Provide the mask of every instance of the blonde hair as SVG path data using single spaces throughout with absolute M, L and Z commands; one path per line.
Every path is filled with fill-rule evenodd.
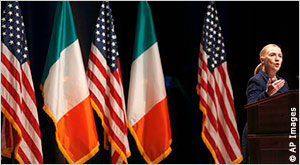
M 260 52 L 259 55 L 261 57 L 266 55 L 267 51 L 268 48 L 272 47 L 276 47 L 280 48 L 278 45 L 274 44 L 269 44 L 265 46 L 264 46 Z M 262 63 L 258 64 L 254 71 L 254 75 L 256 75 L 261 68 L 263 67 Z

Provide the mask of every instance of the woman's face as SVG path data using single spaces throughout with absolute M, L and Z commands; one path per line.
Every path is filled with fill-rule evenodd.
M 276 73 L 277 72 L 278 72 L 281 66 L 283 58 L 283 56 L 280 48 L 276 47 L 270 47 L 266 50 L 266 54 L 260 59 L 264 62 L 265 69 Z

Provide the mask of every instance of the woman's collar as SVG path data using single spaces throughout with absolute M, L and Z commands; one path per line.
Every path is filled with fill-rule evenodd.
M 266 81 L 268 81 L 269 77 L 267 73 L 261 70 L 259 70 L 259 72 L 263 77 L 265 80 Z M 271 80 L 271 82 L 273 82 L 279 79 L 278 75 L 276 73 L 275 78 L 275 80 Z

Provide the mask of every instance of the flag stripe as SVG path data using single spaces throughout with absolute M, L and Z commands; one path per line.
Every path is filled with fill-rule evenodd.
M 219 135 L 222 141 L 227 152 L 230 157 L 231 160 L 235 160 L 236 158 L 236 157 L 230 144 L 228 141 L 227 137 L 226 136 L 222 127 L 219 127 L 218 130 Z M 219 122 L 218 120 L 218 124 L 222 124 Z
M 215 130 L 217 130 L 218 126 L 217 128 L 217 122 L 215 118 L 212 114 L 211 112 L 211 108 L 207 105 L 203 98 L 203 97 L 200 96 L 200 102 L 203 107 L 205 107 L 205 108 L 207 111 L 207 116 L 211 122 L 212 125 Z
M 122 84 L 120 77 L 118 76 L 122 74 L 119 72 L 119 68 L 118 70 L 117 68 L 115 72 L 113 72 L 113 75 L 115 79 L 119 86 L 120 84 L 121 86 L 121 82 Z M 120 101 L 122 101 L 121 97 L 119 96 L 118 96 Z M 118 59 L 118 61 L 119 61 L 119 60 Z M 119 64 L 118 63 L 118 65 L 119 65 Z M 122 106 L 121 105 L 121 107 L 122 107 Z
M 233 109 L 228 109 L 228 105 L 226 108 L 226 104 L 224 102 L 223 98 L 226 100 L 226 98 L 225 98 L 221 96 L 220 88 L 217 86 L 215 87 L 217 96 L 220 104 L 223 115 L 228 127 L 229 127 L 230 130 L 232 135 L 233 135 L 235 140 L 238 145 L 239 143 L 239 134 L 238 136 L 236 125 L 234 126 L 232 123 L 232 121 L 236 121 L 233 119 L 232 118 L 235 116 L 231 115 L 229 117 L 228 112 L 232 110 Z M 231 120 L 230 118 L 231 117 Z
M 27 92 L 27 91 L 24 86 L 22 86 L 23 88 L 23 96 L 22 103 L 24 107 L 25 105 L 26 110 L 22 110 L 27 114 L 27 117 L 32 125 L 37 128 L 35 129 L 38 134 L 40 134 L 39 123 L 40 122 L 36 119 L 38 119 L 38 114 L 36 113 L 34 113 L 30 110 L 34 110 L 37 111 L 36 105 L 33 100 L 32 101 L 30 97 Z
M 227 138 L 224 134 L 223 130 L 220 126 L 219 128 L 221 139 L 219 139 L 226 143 L 225 144 L 226 152 L 229 153 L 230 159 L 232 161 L 236 159 L 237 158 L 234 154 L 233 149 L 231 148 L 229 143 L 228 142 Z M 223 98 L 220 98 L 220 92 L 218 88 L 219 88 L 216 83 L 215 86 L 216 89 L 217 87 L 216 93 L 217 99 L 218 97 L 218 102 L 224 103 L 223 100 L 219 100 Z M 209 92 L 210 90 L 209 94 L 212 94 L 211 91 L 213 88 L 209 87 Z M 208 112 L 207 114 L 209 115 L 208 118 L 213 118 Z M 221 109 L 224 108 L 224 104 L 221 104 Z M 225 154 L 227 153 L 223 152 L 223 156 L 225 156 Z M 207 112 L 211 110 L 207 109 Z M 206 123 L 207 126 L 210 123 Z M 218 151 L 216 154 L 220 154 Z M 214 96 L 210 97 L 212 98 L 214 98 Z M 214 125 L 216 124 L 213 124 L 213 127 L 215 127 Z M 211 142 L 212 142 L 212 140 L 208 140 Z M 231 120 L 230 123 L 228 124 L 231 124 Z M 221 125 L 220 123 L 217 124 Z M 212 102 L 216 103 L 214 101 Z M 220 157 L 217 158 L 220 159 Z M 210 86 L 209 84 L 208 86 Z M 211 99 L 213 100 L 215 99 Z M 214 105 L 213 103 L 212 105 Z M 211 129 L 210 131 L 212 131 Z
M 25 164 L 30 164 L 31 163 L 23 151 L 22 148 L 19 148 L 18 153 L 20 156 L 22 160 Z
M 91 80 L 96 86 L 94 89 L 95 90 L 100 90 L 101 95 L 102 96 L 104 96 L 103 99 L 104 97 L 104 102 L 103 102 L 106 106 L 108 108 L 104 108 L 109 110 L 110 115 L 112 118 L 121 129 L 123 127 L 122 132 L 124 133 L 128 132 L 127 131 L 122 125 L 123 121 L 121 120 L 119 116 L 113 109 L 107 95 L 106 96 L 106 92 L 102 84 L 103 83 L 100 83 L 98 79 L 89 68 L 87 70 L 89 77 Z M 99 97 L 100 95 L 96 95 Z
M 96 47 L 94 44 L 92 44 L 91 49 L 90 55 L 91 57 L 91 61 L 89 64 L 90 70 L 94 72 L 94 75 L 100 75 L 98 76 L 94 76 L 96 77 L 101 80 L 102 81 L 100 81 L 103 86 L 108 88 L 108 90 L 106 92 L 107 96 L 109 94 L 111 90 L 114 90 L 119 96 L 117 97 L 123 96 L 122 88 L 123 89 L 122 84 L 120 87 L 120 83 L 118 79 L 112 78 L 115 77 L 119 77 L 116 75 L 119 70 L 119 68 L 118 68 L 114 71 L 113 76 L 109 76 L 111 75 L 111 72 L 108 65 L 107 66 L 106 60 L 102 54 Z M 124 107 L 122 101 L 118 101 L 121 103 L 118 103 L 120 108 L 122 108 L 122 110 L 114 110 L 122 122 L 122 123 L 126 120 L 122 119 L 124 118 Z M 125 129 L 127 130 L 126 126 Z M 110 79 L 108 78 L 111 77 Z
M 18 118 L 19 114 L 16 114 L 12 107 L 9 105 L 13 105 L 11 103 L 7 102 L 7 100 L 2 97 L 1 96 L 1 101 L 3 106 L 5 107 L 8 112 L 14 119 L 16 123 L 19 127 L 21 131 L 22 135 L 23 138 L 26 143 L 30 148 L 31 151 L 34 155 L 38 161 L 38 162 L 42 162 L 42 155 L 40 151 L 31 137 L 26 130 L 23 126 L 21 121 L 23 121 Z M 5 91 L 7 90 L 2 90 L 3 93 L 7 92 Z M 12 99 L 9 100 L 12 101 Z M 35 139 L 37 139 L 36 137 Z
M 77 40 L 76 30 L 74 24 L 72 12 L 71 8 L 68 7 L 69 4 L 65 3 L 60 3 L 62 4 L 58 4 L 56 8 L 54 21 L 53 26 L 53 32 L 59 32 L 57 33 L 52 33 L 51 37 L 52 43 L 50 40 L 50 43 L 48 51 L 48 55 L 45 64 L 44 71 L 42 77 L 41 84 L 44 85 L 45 81 L 48 76 L 51 67 L 60 59 L 61 53 L 64 49 L 68 47 Z
M 13 100 L 15 100 L 17 106 L 20 107 L 21 107 L 20 98 L 19 94 L 18 93 L 15 89 L 9 82 L 3 74 L 1 74 L 1 82 L 2 86 L 6 88 L 6 89 L 9 93 L 12 97 L 13 95 Z M 3 93 L 3 90 L 2 91 Z
M 2 57 L 6 59 L 4 59 L 5 63 L 3 64 L 7 65 L 8 64 L 10 66 L 14 66 L 12 67 L 8 67 L 11 72 L 13 73 L 17 73 L 16 77 L 19 77 L 18 81 L 19 80 L 20 82 L 20 73 L 19 75 L 21 68 L 20 63 L 13 53 L 12 53 L 6 45 L 2 42 L 1 45 L 1 63 L 2 61 Z M 13 70 L 10 70 L 11 69 Z
M 19 150 L 21 147 L 21 150 L 24 154 L 28 160 L 30 159 L 32 163 L 37 163 L 39 162 L 34 154 L 34 153 L 31 148 L 30 145 L 32 144 L 28 144 L 25 142 L 26 143 L 22 142 L 21 142 L 18 149 Z M 20 152 L 18 151 L 18 155 Z M 24 161 L 23 158 L 22 161 Z
M 111 108 L 108 108 L 110 104 L 107 100 L 107 97 L 105 97 L 105 102 L 102 94 L 100 94 L 99 88 L 95 87 L 94 81 L 91 81 L 89 87 L 90 85 L 90 94 L 93 101 L 95 102 L 102 114 L 104 114 L 103 118 L 104 122 L 108 128 L 109 130 L 110 135 L 112 138 L 122 150 L 126 153 L 126 149 L 124 144 L 122 144 L 120 140 L 118 140 L 122 138 L 117 137 L 115 133 L 115 129 L 120 128 L 120 126 L 121 122 L 117 123 L 116 120 L 111 120 L 111 122 L 110 124 L 108 118 L 112 117 L 112 119 L 115 119 L 110 112 L 115 113 Z M 116 125 L 115 127 L 111 126 L 112 127 L 108 127 L 108 125 Z M 91 75 L 93 75 L 92 71 L 91 73 L 87 72 Z M 105 109 L 109 109 L 109 111 L 104 111 Z M 123 134 L 125 134 L 124 131 L 125 130 L 122 130 Z M 93 79 L 96 80 L 97 80 L 97 78 Z M 101 83 L 99 85 L 103 86 L 101 84 Z M 95 96 L 97 95 L 98 97 Z M 100 104 L 103 103 L 105 104 Z
M 117 116 L 119 116 L 121 121 L 124 122 L 122 119 L 122 116 L 124 116 L 123 111 L 123 105 L 122 100 L 120 96 L 121 94 L 113 87 L 115 86 L 119 86 L 120 84 L 120 82 L 118 76 L 118 68 L 112 75 L 114 76 L 109 76 L 107 75 L 111 74 L 109 69 L 106 65 L 105 60 L 101 54 L 99 51 L 93 52 L 94 49 L 92 49 L 91 52 L 91 60 L 96 66 L 102 74 L 106 81 L 107 82 L 102 84 L 106 84 L 109 88 L 111 90 L 109 90 L 112 95 L 116 101 L 119 106 L 122 110 L 117 111 L 115 111 L 120 113 L 121 114 Z M 99 52 L 100 54 L 98 54 Z
M 234 152 L 233 151 L 229 144 L 224 132 L 223 129 L 222 130 L 220 126 L 219 129 L 222 138 L 221 138 L 224 143 L 225 141 L 225 146 L 228 154 L 229 152 L 231 159 L 232 160 L 236 160 L 233 158 L 237 158 L 234 156 L 236 155 L 230 154 Z M 208 81 L 212 83 L 215 84 L 216 93 L 215 93 L 219 101 L 218 101 L 217 105 L 219 105 L 220 100 L 221 101 L 220 105 L 222 106 L 218 109 L 221 109 L 223 114 L 224 112 L 223 108 L 224 109 L 225 109 L 223 100 L 220 95 L 221 95 L 219 89 L 218 85 L 214 83 L 215 77 L 214 75 L 214 79 L 209 79 L 212 81 Z M 228 116 L 226 113 L 227 117 L 225 115 L 226 124 L 225 126 L 223 122 L 222 125 L 218 119 L 218 124 L 224 127 L 227 125 L 228 126 L 232 129 L 230 130 L 234 132 L 234 129 L 232 127 L 231 121 L 229 121 Z M 216 122 L 214 118 L 211 116 L 211 112 L 213 112 L 216 110 L 207 109 L 207 112 L 209 119 L 214 121 L 212 123 L 214 126 L 216 130 L 217 128 L 214 123 Z M 209 89 L 209 94 L 213 94 L 213 87 L 212 89 L 210 83 L 209 82 L 209 84 L 208 86 L 210 86 L 208 89 Z M 211 96 L 211 100 L 214 100 L 215 97 L 216 96 Z M 234 139 L 236 140 L 236 138 L 234 135 Z M 224 117 L 223 115 L 219 117 Z M 216 71 L 215 69 L 215 73 L 216 75 Z M 216 104 L 215 101 L 214 102 L 214 104 Z M 204 60 L 202 59 L 201 59 L 202 61 Z M 202 81 L 201 82 L 203 85 Z
M 110 99 L 108 98 L 112 96 L 111 91 L 115 91 L 115 95 L 119 95 L 120 92 L 116 92 L 114 86 L 116 86 L 119 84 L 113 85 L 111 85 L 109 78 L 107 74 L 103 75 L 104 72 L 105 74 L 104 68 L 106 68 L 105 63 L 101 62 L 100 61 L 94 53 L 91 53 L 91 60 L 89 63 L 88 69 L 87 70 L 88 74 L 88 78 L 95 84 L 97 88 L 99 88 L 102 94 L 102 95 L 105 99 L 105 103 L 109 108 L 109 113 L 110 111 L 112 117 L 125 134 L 126 131 L 127 133 L 127 127 L 122 126 L 124 121 L 124 117 L 123 108 L 122 104 L 118 103 L 119 107 L 115 102 L 115 97 L 113 97 L 114 99 Z M 104 76 L 97 78 L 99 77 L 95 75 L 102 75 Z M 114 80 L 116 79 L 112 78 L 110 79 Z M 105 86 L 107 89 L 109 90 L 105 90 Z M 98 64 L 92 66 L 96 63 Z M 105 65 L 103 67 L 102 63 L 103 64 Z M 92 72 L 93 69 L 93 74 Z M 95 60 L 94 64 L 94 60 Z
M 118 152 L 113 148 L 111 148 L 111 156 L 112 154 L 111 159 L 111 163 L 114 164 L 124 164 L 127 162 L 123 161 L 123 160 L 120 156 Z
M 112 164 L 116 164 L 119 158 L 119 154 L 117 152 L 113 152 L 111 158 L 111 160 Z
M 171 132 L 169 122 L 169 118 L 167 108 L 167 99 L 166 96 L 163 100 L 158 103 L 142 118 L 134 125 L 129 127 L 130 131 L 132 132 L 133 136 L 137 142 L 138 147 L 140 151 L 147 163 L 156 164 L 160 162 L 170 154 L 171 150 L 170 146 L 172 141 L 171 138 Z
M 213 88 L 210 86 L 214 86 L 216 84 L 213 82 L 217 81 L 221 81 L 220 80 L 220 78 L 218 78 L 219 80 L 214 80 L 216 79 L 214 75 L 214 79 L 210 79 L 209 81 L 208 88 L 208 93 L 211 94 L 211 98 L 207 100 L 213 99 L 212 100 L 214 101 L 214 105 L 216 105 L 215 101 L 214 97 L 215 99 L 214 93 L 213 95 L 214 91 Z M 230 111 L 225 111 L 225 112 L 229 112 L 228 116 L 227 113 L 225 113 L 226 116 L 227 114 L 227 121 L 229 121 L 228 117 L 235 115 L 232 113 L 229 113 L 233 111 L 231 110 L 233 109 L 229 109 L 231 108 L 227 106 L 227 107 L 229 110 Z M 235 128 L 236 130 L 236 125 L 232 126 L 232 123 L 230 127 L 233 129 L 231 129 L 233 134 L 238 137 L 239 137 L 238 134 L 237 135 Z M 201 85 L 205 85 L 207 84 L 205 83 L 204 78 L 199 81 L 201 81 Z M 223 87 L 222 83 L 218 83 L 220 84 L 220 87 L 218 89 L 222 87 Z M 205 64 L 203 60 L 203 58 L 200 58 L 202 63 L 204 63 Z M 218 75 L 217 72 L 218 74 L 217 70 L 215 70 L 215 74 Z M 231 117 L 231 121 L 234 121 L 235 119 Z M 221 65 L 223 66 L 226 65 L 226 61 L 225 63 Z M 236 138 L 234 139 L 237 141 L 239 141 Z M 205 89 L 206 89 L 205 86 L 202 87 Z M 227 122 L 230 124 L 232 122 Z M 220 92 L 217 93 L 220 95 Z M 201 73 L 206 73 L 204 72 L 203 72 Z M 227 99 L 225 98 L 224 98 L 225 100 Z M 211 112 L 216 112 L 214 111 L 213 111 Z M 201 75 L 203 76 L 203 74 Z M 202 92 L 201 94 L 203 94 Z M 211 84 L 213 85 L 210 85 Z
M 28 78 L 32 79 L 30 78 L 32 77 L 28 77 L 24 71 L 25 70 L 23 69 L 28 67 L 23 67 L 22 72 L 22 86 L 23 84 L 25 88 L 22 88 L 27 92 L 31 99 L 27 99 L 30 100 L 32 100 L 34 104 L 35 108 L 36 107 L 35 94 L 33 88 L 33 87 L 29 81 Z M 25 66 L 29 64 L 27 63 L 25 64 L 22 65 Z
M 224 146 L 229 154 L 231 153 L 232 149 L 227 146 L 229 144 L 226 137 L 225 136 L 223 132 L 224 123 L 220 123 L 220 120 L 218 120 L 216 121 L 214 117 L 212 117 L 211 113 L 212 109 L 210 109 L 208 105 L 203 101 L 201 101 L 201 105 L 206 108 L 207 116 L 208 117 L 206 122 L 207 122 L 206 126 L 208 131 L 209 130 L 212 134 L 212 132 L 219 132 L 220 134 L 220 139 L 222 142 L 222 146 Z M 217 133 L 213 133 L 215 138 L 216 137 L 219 135 Z M 207 127 L 213 126 L 213 128 L 211 129 Z M 230 155 L 231 159 L 233 156 L 234 155 Z M 222 118 L 222 116 L 218 116 L 221 118 Z M 216 126 L 218 125 L 219 127 Z M 205 104 L 202 104 L 203 103 Z M 211 121 L 212 120 L 214 121 Z
M 213 136 L 214 144 L 215 142 L 218 149 L 216 154 L 222 154 L 223 159 L 226 160 L 230 160 L 230 156 L 227 150 L 226 146 L 224 142 L 224 139 L 220 136 L 219 131 L 220 130 L 215 130 L 212 126 L 210 121 L 208 117 L 206 123 L 207 123 L 205 128 L 210 134 L 212 138 Z M 221 151 L 222 151 L 224 152 L 221 153 L 217 153 Z
M 8 83 L 12 86 L 15 92 L 20 93 L 21 93 L 21 90 L 19 85 L 20 85 L 18 81 L 10 74 L 12 73 L 8 71 L 6 67 L 2 66 L 1 69 L 1 77 L 3 77 L 6 79 L 2 81 L 1 79 L 1 83 L 6 83 L 4 84 L 8 85 Z M 20 100 L 20 98 L 16 98 L 14 99 Z M 16 95 L 16 97 L 19 97 L 19 95 Z M 9 83 L 8 81 L 9 79 Z
M 93 115 L 91 107 L 90 98 L 88 97 L 78 104 L 57 122 L 57 137 L 60 149 L 61 149 L 64 155 L 70 163 L 81 163 L 87 161 L 86 159 L 93 156 L 98 150 L 98 138 L 96 132 L 96 128 L 93 122 L 89 122 L 89 120 L 83 120 L 79 117 L 83 115 L 88 119 L 93 120 Z M 90 109 L 90 110 L 83 113 L 82 109 Z M 74 145 L 74 142 L 81 142 L 76 145 Z M 83 145 L 85 147 L 79 147 Z
M 24 114 L 28 120 L 35 131 L 39 137 L 40 138 L 41 138 L 41 134 L 39 128 L 39 124 L 37 120 L 36 122 L 36 119 L 30 111 L 30 107 L 29 109 L 25 102 L 27 101 L 23 100 L 23 105 L 24 111 L 23 109 Z
M 135 61 L 138 57 L 142 55 L 144 51 L 148 49 L 154 44 L 157 42 L 154 25 L 152 17 L 152 13 L 149 5 L 141 3 L 142 7 L 139 7 L 138 10 L 137 20 L 136 27 L 135 41 L 134 45 L 133 60 L 131 61 Z
M 201 94 L 202 94 L 206 92 L 208 92 L 208 95 L 204 98 L 203 103 L 205 100 L 205 103 L 211 106 L 210 112 L 207 113 L 212 114 L 212 116 L 214 119 L 215 122 L 216 120 L 217 119 L 219 114 L 217 114 L 218 112 L 216 110 L 217 105 L 215 97 L 214 88 L 211 86 L 215 86 L 214 81 L 210 82 L 208 82 L 207 89 L 203 88 L 205 90 L 201 90 Z M 202 82 L 206 84 L 206 82 L 202 81 L 201 80 L 201 84 Z
M 26 102 L 23 98 L 23 103 L 21 106 L 20 97 L 18 94 L 18 93 L 14 87 L 16 86 L 11 84 L 4 75 L 5 74 L 1 74 L 1 82 L 3 86 L 4 87 L 5 87 L 7 91 L 8 91 L 11 96 L 15 96 L 13 97 L 12 97 L 15 101 L 18 106 L 19 107 L 23 107 L 19 109 L 24 113 L 24 114 L 33 128 L 34 128 L 35 132 L 37 133 L 39 137 L 41 137 L 39 128 L 39 124 L 34 115 L 32 114 L 31 109 L 29 109 L 25 103 Z M 1 73 L 5 73 L 7 72 L 3 72 Z
M 229 88 L 225 85 L 227 84 L 223 84 L 222 77 L 220 75 L 220 71 L 219 73 L 220 68 L 223 68 L 221 67 L 227 63 L 225 62 L 215 70 L 214 77 L 215 81 L 218 82 L 219 86 L 220 93 L 223 93 L 225 96 L 229 94 L 229 90 L 226 90 L 226 88 Z M 234 121 L 235 119 L 234 112 L 233 114 L 234 106 L 233 109 L 232 109 L 231 105 L 234 104 L 229 102 L 233 102 L 232 97 L 231 98 L 225 97 L 222 99 L 224 100 L 224 104 L 226 108 L 228 115 L 229 113 L 228 118 L 229 116 L 230 120 Z
M 132 62 L 131 73 L 129 74 L 134 75 L 134 78 L 130 78 L 130 83 L 129 92 L 131 96 L 128 99 L 128 109 L 135 109 L 132 111 L 128 110 L 128 121 L 130 125 L 134 125 L 155 106 L 155 105 L 166 97 L 165 85 L 164 80 L 163 72 L 161 64 L 158 46 L 158 43 L 155 43 L 140 56 L 136 60 Z
M 225 80 L 224 84 L 227 84 L 228 89 L 232 99 L 233 101 L 233 93 L 230 80 L 228 72 L 227 62 L 226 64 L 224 64 L 222 68 L 225 76 L 226 78 L 226 82 Z M 233 107 L 234 109 L 234 106 Z
M 23 138 L 25 143 L 24 144 L 26 143 L 26 147 L 22 147 L 22 142 L 20 143 L 20 147 L 24 149 L 28 150 L 28 152 L 33 153 L 35 157 L 38 161 L 36 161 L 30 160 L 37 163 L 39 162 L 42 162 L 42 157 L 41 152 L 40 152 L 38 147 L 37 147 L 40 143 L 41 142 L 37 140 L 40 138 L 34 135 L 36 134 L 27 134 L 29 133 L 25 130 L 30 130 L 29 126 L 28 125 L 24 127 L 23 126 L 25 122 L 25 121 L 19 119 L 19 117 L 16 117 L 15 120 L 20 129 L 22 133 L 22 138 Z M 8 103 L 7 101 L 3 99 L 2 102 L 5 107 L 7 107 L 8 112 L 14 116 L 19 116 L 24 119 L 24 117 L 23 117 L 19 114 L 14 113 L 13 109 L 10 107 L 7 106 L 12 103 L 11 100 Z M 4 89 L 3 92 L 6 92 Z M 34 139 L 35 141 L 32 140 Z M 32 155 L 31 153 L 30 155 Z M 36 144 L 37 143 L 39 144 Z
M 103 108 L 103 106 L 100 102 L 104 102 L 105 101 L 99 101 L 104 99 L 102 99 L 98 100 L 98 99 L 92 90 L 90 93 L 92 99 L 96 104 L 103 115 L 103 119 L 105 123 L 108 130 L 109 135 L 120 148 L 125 153 L 126 153 L 126 149 L 124 144 L 119 140 L 122 139 L 118 137 L 115 133 L 115 129 L 120 128 L 118 124 L 118 123 L 115 122 L 115 120 L 111 120 L 111 123 L 109 123 L 109 118 L 112 115 L 105 113 L 108 112 L 103 110 L 108 108 Z M 90 89 L 98 90 L 96 89 L 98 88 L 92 88 L 91 83 L 90 85 Z M 114 127 L 112 126 L 109 127 L 109 125 L 115 125 Z M 96 95 L 102 97 L 100 96 L 102 95 L 98 94 Z M 104 107 L 106 107 L 106 104 L 104 104 Z M 100 108 L 101 106 L 102 108 Z
M 235 112 L 233 108 L 232 110 L 230 106 L 229 107 L 229 102 L 231 102 L 227 100 L 225 96 L 225 98 L 223 97 L 224 98 L 224 102 L 223 103 L 225 102 L 226 108 L 224 108 L 224 111 L 222 107 L 222 112 L 228 127 L 229 127 L 230 131 L 230 135 L 233 135 L 233 139 L 235 140 L 235 144 L 239 144 L 239 135 L 237 131 L 237 126 L 235 120 L 236 122 L 235 117 L 235 113 L 232 112 Z M 238 145 L 235 146 L 240 150 L 240 146 Z M 218 91 L 221 92 L 218 90 L 222 88 L 218 88 L 217 91 L 218 93 Z M 219 83 L 220 85 L 223 83 Z M 223 93 L 225 93 L 224 91 Z M 224 85 L 225 87 L 225 84 Z M 233 100 L 232 101 L 233 103 Z
M 234 109 L 235 108 L 231 109 L 233 108 L 229 105 L 234 103 L 229 103 L 234 101 L 228 98 L 227 97 L 223 97 L 222 99 L 224 104 L 225 109 L 224 110 L 228 115 L 225 116 L 229 119 L 227 120 L 235 121 L 235 114 L 233 113 Z M 223 84 L 222 81 L 221 77 L 219 75 L 219 71 L 218 73 L 219 68 L 221 68 L 226 62 L 224 63 L 219 67 L 215 71 L 214 78 L 217 83 L 218 81 L 218 85 L 219 87 L 217 93 L 218 91 L 220 95 L 222 94 L 226 95 L 227 93 L 228 95 L 227 90 L 223 90 L 227 88 L 226 84 Z M 234 129 L 236 130 L 236 126 Z
M 204 132 L 205 136 L 211 144 L 213 148 L 215 151 L 219 151 L 219 149 L 215 142 L 212 138 L 207 129 L 205 129 Z M 216 163 L 220 164 L 224 164 L 225 162 L 224 158 L 223 157 L 220 153 L 221 152 L 217 152 L 215 153 L 218 159 L 217 161 L 219 161 Z
M 123 110 L 119 111 L 121 112 L 124 110 L 122 109 L 123 107 L 122 102 L 120 97 L 118 93 L 117 92 L 114 87 L 116 85 L 120 85 L 118 84 L 113 84 L 112 86 L 110 79 L 109 81 L 109 78 L 107 82 L 110 88 L 110 91 L 111 95 L 115 98 L 112 100 L 115 100 L 119 107 L 120 108 Z M 114 77 L 113 75 L 111 79 L 114 79 Z M 116 105 L 115 103 L 114 105 Z M 116 106 L 115 108 L 117 108 Z M 126 126 L 125 128 L 127 128 Z
M 78 105 L 81 101 L 85 100 L 89 95 L 89 91 L 85 87 L 87 84 L 85 72 L 82 57 L 80 51 L 79 41 L 77 40 L 70 45 L 61 52 L 60 59 L 56 61 L 50 69 L 49 73 L 47 78 L 42 86 L 44 94 L 44 103 L 48 109 L 52 111 L 52 114 L 56 121 L 58 121 L 67 113 L 73 108 Z M 61 1 L 64 2 L 69 2 L 67 1 Z
M 222 127 L 216 127 L 216 122 L 215 118 L 211 115 L 211 111 L 215 111 L 215 108 L 214 107 L 210 108 L 206 103 L 204 100 L 204 99 L 201 94 L 199 99 L 201 99 L 200 101 L 202 106 L 206 108 L 207 112 L 207 115 L 209 119 L 211 122 L 211 123 L 215 130 L 218 130 L 218 128 L 222 129 L 221 131 L 226 130 L 227 132 L 231 130 L 228 130 L 227 123 L 226 123 L 222 120 L 218 120 L 218 125 Z M 229 140 L 231 145 L 236 146 L 238 149 L 238 147 L 235 141 L 231 141 L 235 138 L 234 137 L 230 135 L 232 134 L 228 134 L 226 135 L 230 137 L 224 138 L 221 139 L 226 140 L 228 139 Z M 222 113 L 221 111 L 219 116 L 219 118 L 224 118 L 223 114 Z M 235 150 L 234 149 L 234 152 L 236 155 L 241 154 Z M 213 104 L 209 104 L 210 106 Z M 200 93 L 202 94 L 203 92 Z M 209 98 L 208 100 L 210 100 Z
M 221 78 L 220 78 L 223 83 L 226 90 L 227 97 L 229 101 L 228 101 L 230 105 L 232 110 L 236 109 L 234 107 L 233 100 L 232 95 L 233 97 L 232 91 L 230 87 L 231 87 L 231 85 L 228 81 L 229 77 L 228 76 L 228 72 L 226 72 L 227 68 L 226 65 L 227 67 L 227 63 L 223 63 L 221 67 L 217 67 L 219 68 L 217 69 L 219 74 L 220 74 Z M 226 68 L 225 72 L 224 69 L 224 68 Z M 235 113 L 234 116 L 235 118 Z M 235 112 L 234 110 L 233 112 Z
M 114 124 L 113 123 L 115 122 L 112 122 L 112 124 L 110 124 L 112 128 L 109 128 L 108 126 L 108 133 L 110 134 L 109 137 L 113 138 L 109 140 L 113 140 L 114 144 L 115 142 L 117 146 L 116 147 L 120 148 L 121 151 L 125 153 L 126 153 L 126 147 L 122 142 L 120 139 L 123 139 L 118 137 L 121 136 L 117 134 L 114 132 L 118 132 L 114 129 L 119 128 Z M 126 156 L 126 154 L 123 155 Z
M 39 124 L 37 118 L 38 120 L 38 114 L 36 113 L 34 113 L 30 110 L 37 111 L 36 105 L 35 96 L 33 96 L 33 100 L 32 101 L 32 96 L 29 95 L 31 94 L 29 94 L 27 89 L 26 91 L 26 87 L 22 85 L 23 92 L 22 95 L 23 100 L 22 101 L 23 104 L 26 104 L 29 109 L 29 111 L 28 111 L 31 115 L 31 116 L 35 117 L 32 119 L 36 121 L 32 123 L 37 123 L 37 126 L 40 127 L 38 126 Z M 39 132 L 40 132 L 39 127 L 37 130 Z
M 18 61 L 14 56 L 9 50 L 5 50 L 8 49 L 4 44 L 2 44 L 1 61 L 9 70 L 19 83 L 20 81 L 21 83 L 20 78 L 20 72 L 21 68 L 18 64 Z
M 8 59 L 7 57 L 6 59 L 6 54 L 5 56 L 2 52 L 1 55 L 1 60 L 2 64 L 3 64 L 5 65 L 1 68 L 7 68 L 7 71 L 11 73 L 9 74 L 12 74 L 12 76 L 18 83 L 19 84 L 15 86 L 18 87 L 18 91 L 22 90 L 21 89 L 20 84 L 21 84 L 19 71 L 20 68 L 16 69 L 16 68 Z M 12 59 L 12 55 L 8 55 L 10 59 L 11 57 Z
M 91 97 L 94 102 L 95 102 L 102 114 L 106 115 L 104 116 L 103 116 L 105 124 L 108 125 L 112 125 L 114 123 L 115 126 L 116 124 L 116 128 L 119 128 L 118 124 L 113 120 L 111 120 L 111 124 L 108 119 L 110 116 L 111 118 L 110 112 L 109 114 L 106 110 L 105 112 L 104 109 L 109 109 L 106 106 L 106 104 L 101 104 L 101 102 L 105 102 L 102 100 L 104 100 L 102 96 L 100 95 L 99 94 L 99 90 L 98 92 L 96 87 L 94 87 L 94 83 L 90 84 L 90 89 L 92 89 L 90 93 L 91 93 Z M 100 101 L 99 99 L 98 101 L 99 98 L 95 97 L 97 96 L 95 95 L 100 96 Z M 112 128 L 113 127 L 109 127 L 110 131 Z M 96 94 L 93 93 L 95 92 Z

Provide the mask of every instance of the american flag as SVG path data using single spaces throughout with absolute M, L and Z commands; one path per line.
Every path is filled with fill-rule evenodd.
M 33 164 L 43 163 L 42 147 L 41 142 L 41 134 L 40 130 L 34 89 L 29 62 L 28 50 L 23 19 L 20 7 L 18 2 L 7 2 L 7 6 L 3 13 L 2 18 L 1 58 L 2 67 L 1 68 L 1 110 L 4 115 L 4 128 L 2 128 L 2 137 L 1 139 L 2 143 L 1 147 L 2 151 L 7 151 L 8 153 L 1 153 L 9 157 L 9 153 L 15 150 L 15 157 L 20 163 Z M 14 141 L 12 141 L 12 133 L 8 130 L 11 128 L 7 122 L 9 121 L 16 131 Z
M 243 158 L 242 158 L 239 135 L 237 130 L 236 117 L 233 98 L 233 94 L 227 68 L 226 55 L 225 50 L 224 39 L 221 32 L 221 27 L 219 23 L 218 13 L 216 9 L 215 3 L 211 2 L 208 6 L 204 21 L 202 38 L 200 46 L 198 77 L 197 91 L 200 98 L 200 108 L 203 113 L 203 120 L 202 137 L 204 142 L 210 151 L 214 159 L 215 163 L 219 164 L 236 163 L 240 163 Z
M 93 107 L 96 111 L 102 120 L 102 125 L 106 134 L 108 135 L 108 139 L 111 144 L 111 160 L 113 164 L 120 163 L 128 163 L 127 158 L 130 153 L 128 141 L 127 124 L 123 88 L 120 67 L 118 50 L 116 34 L 114 30 L 112 11 L 109 5 L 109 2 L 103 2 L 100 9 L 99 16 L 97 20 L 95 32 L 91 48 L 87 71 L 89 89 Z

